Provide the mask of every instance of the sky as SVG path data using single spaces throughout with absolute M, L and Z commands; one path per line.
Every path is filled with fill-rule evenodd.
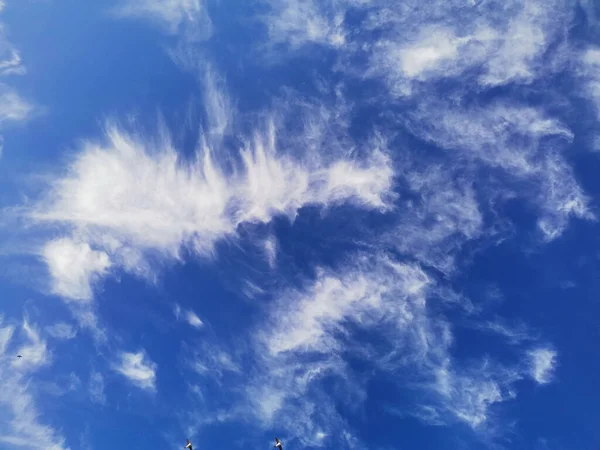
M 181 449 L 189 438 L 197 449 L 218 448 L 268 450 L 278 435 L 286 450 L 467 450 L 471 449 L 590 450 L 600 445 L 599 345 L 600 341 L 600 5 L 591 0 L 108 0 L 2 0 L 0 14 L 0 450 Z

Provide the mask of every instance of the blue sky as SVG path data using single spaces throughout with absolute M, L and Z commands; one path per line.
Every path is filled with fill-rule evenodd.
M 566 450 L 599 446 L 598 344 L 600 145 L 600 9 L 592 0 L 321 0 L 256 1 L 182 0 L 109 0 L 102 2 L 46 0 L 0 1 L 0 275 L 0 449 L 76 450 L 182 448 L 189 437 L 197 448 L 271 449 L 276 435 L 287 449 L 505 449 Z

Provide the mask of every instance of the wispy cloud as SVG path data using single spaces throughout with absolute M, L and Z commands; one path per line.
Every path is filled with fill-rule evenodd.
M 15 92 L 10 90 L 0 94 L 0 124 L 7 121 L 22 121 L 29 118 L 34 109 L 34 106 L 24 100 Z
M 415 134 L 451 151 L 461 151 L 463 155 L 492 168 L 502 170 L 513 179 L 533 183 L 536 189 L 526 193 L 527 199 L 539 208 L 540 216 L 538 223 L 540 231 L 548 241 L 561 235 L 571 217 L 589 220 L 596 220 L 589 207 L 589 201 L 560 152 L 548 150 L 541 145 L 542 139 L 557 138 L 567 145 L 573 138 L 572 132 L 558 120 L 548 117 L 539 109 L 496 103 L 485 108 L 463 109 L 454 105 L 435 102 L 431 104 L 423 103 L 416 113 L 410 127 Z M 511 190 L 510 178 L 505 188 Z M 519 143 L 514 142 L 519 137 Z
M 566 58 L 568 47 L 565 38 L 573 13 L 570 2 L 555 0 L 550 3 L 509 1 L 505 3 L 502 14 L 489 2 L 440 1 L 429 0 L 424 3 L 416 0 L 401 3 L 348 1 L 315 2 L 298 0 L 274 6 L 264 18 L 273 42 L 283 41 L 294 47 L 314 43 L 336 49 L 340 61 L 337 68 L 348 74 L 382 81 L 390 95 L 381 97 L 381 101 L 407 105 L 414 113 L 406 125 L 409 133 L 434 142 L 439 147 L 462 152 L 458 162 L 454 157 L 444 161 L 444 169 L 458 165 L 457 175 L 464 171 L 461 160 L 465 155 L 480 164 L 502 169 L 517 183 L 532 183 L 537 187 L 526 197 L 539 211 L 538 228 L 543 239 L 550 241 L 560 236 L 572 217 L 588 220 L 595 219 L 588 200 L 561 152 L 573 140 L 573 134 L 566 126 L 540 108 L 525 106 L 509 100 L 501 102 L 480 101 L 477 107 L 463 99 L 467 92 L 483 96 L 489 89 L 506 84 L 525 85 L 569 68 Z M 339 34 L 348 36 L 346 45 L 336 46 L 327 38 L 335 17 L 342 17 L 349 10 L 364 12 L 364 18 L 357 29 L 338 19 Z M 595 54 L 593 48 L 583 55 L 588 81 L 588 91 L 595 97 Z M 446 101 L 439 101 L 439 80 L 448 80 Z M 552 144 L 552 151 L 544 146 L 550 137 L 564 140 L 560 145 Z M 513 190 L 511 182 L 503 191 L 527 195 L 521 190 Z M 350 61 L 369 61 L 362 70 Z M 451 262 L 437 261 L 437 267 L 450 266 Z M 474 84 L 480 85 L 475 93 L 471 88 Z
M 241 371 L 241 364 L 234 356 L 217 344 L 207 345 L 209 344 L 203 344 L 200 351 L 192 351 L 192 356 L 189 363 L 191 368 L 197 373 L 205 377 L 211 378 L 220 383 L 225 374 L 239 374 Z
M 416 195 L 418 199 L 406 201 L 394 230 L 384 237 L 385 241 L 403 253 L 417 259 L 423 264 L 448 274 L 455 270 L 455 255 L 464 243 L 481 237 L 486 231 L 482 208 L 479 203 L 472 178 L 453 173 L 448 168 L 441 165 L 431 164 L 424 170 L 413 168 L 408 165 L 405 171 L 404 178 L 410 191 Z
M 4 81 L 4 79 L 14 75 L 22 75 L 26 73 L 26 69 L 22 62 L 20 53 L 9 41 L 7 37 L 4 23 L 0 22 L 0 79 L 0 115 L 0 127 L 4 128 L 7 122 L 21 122 L 25 121 L 31 117 L 36 109 L 32 103 L 22 98 L 15 89 Z M 3 139 L 0 135 L 0 154 L 1 156 Z M 3 11 L 4 7 L 4 3 L 0 3 L 0 15 Z
M 189 325 L 193 327 L 198 329 L 203 327 L 205 325 L 204 324 L 201 319 L 197 316 L 195 312 L 194 312 L 190 310 L 185 313 L 185 319 Z
M 90 398 L 94 403 L 102 404 L 106 404 L 106 396 L 104 392 L 105 385 L 104 380 L 102 374 L 98 372 L 92 371 L 89 379 L 88 390 Z
M 536 339 L 523 323 L 509 324 L 504 321 L 496 319 L 497 320 L 484 323 L 479 323 L 476 327 L 484 331 L 488 331 L 499 335 L 505 338 L 509 343 L 516 345 Z
M 337 435 L 345 428 L 343 419 L 332 406 L 331 393 L 324 393 L 321 381 L 335 376 L 345 387 L 345 394 L 352 396 L 349 408 L 363 401 L 362 387 L 354 382 L 345 356 L 350 352 L 363 363 L 394 375 L 399 390 L 415 390 L 418 401 L 404 403 L 401 407 L 403 415 L 412 415 L 425 422 L 439 425 L 462 422 L 477 430 L 491 430 L 497 413 L 496 404 L 516 398 L 515 383 L 529 373 L 522 365 L 508 366 L 487 357 L 477 358 L 466 364 L 452 356 L 453 334 L 451 325 L 433 304 L 445 291 L 434 278 L 417 265 L 395 262 L 388 257 L 373 258 L 364 256 L 336 271 L 321 270 L 314 281 L 305 285 L 303 289 L 284 292 L 271 311 L 271 328 L 257 331 L 258 352 L 269 369 L 257 377 L 247 390 L 252 412 L 268 426 L 275 416 L 279 423 L 285 420 L 288 427 L 304 439 L 318 431 Z M 355 332 L 368 334 L 378 341 L 377 347 L 358 337 Z M 449 304 L 458 301 L 452 297 Z
M 264 240 L 264 252 L 270 267 L 273 268 L 276 266 L 277 253 L 277 249 L 278 245 L 275 236 L 271 236 Z
M 587 81 L 587 91 L 591 97 L 597 110 L 598 119 L 600 116 L 600 48 L 592 47 L 585 51 L 582 57 L 583 69 L 583 74 Z
M 108 272 L 109 268 L 119 267 L 138 276 L 150 273 L 144 255 L 153 252 L 178 260 L 182 246 L 201 256 L 210 258 L 219 239 L 235 238 L 240 223 L 268 223 L 274 216 L 283 215 L 293 220 L 302 206 L 313 205 L 327 208 L 347 202 L 363 209 L 390 210 L 394 172 L 383 142 L 365 143 L 367 158 L 359 160 L 341 156 L 324 158 L 310 154 L 292 156 L 290 149 L 278 150 L 275 125 L 271 121 L 264 133 L 256 133 L 240 152 L 239 163 L 231 167 L 216 160 L 214 150 L 202 141 L 195 161 L 189 164 L 183 163 L 165 133 L 156 143 L 127 133 L 113 126 L 107 128 L 107 143 L 87 142 L 71 164 L 66 175 L 53 181 L 48 196 L 30 211 L 29 217 L 40 226 L 60 225 L 77 231 L 73 236 L 55 239 L 45 245 L 42 254 L 52 276 L 53 292 L 68 299 L 85 301 L 91 299 L 93 282 Z M 322 131 L 308 127 L 306 132 L 314 140 Z
M 143 390 L 152 391 L 156 391 L 156 375 L 157 365 L 149 359 L 145 352 L 141 351 L 136 353 L 126 352 L 121 352 L 116 363 L 113 365 L 113 369 L 128 379 L 133 384 Z
M 71 324 L 60 322 L 53 325 L 46 327 L 45 330 L 48 335 L 56 339 L 65 340 L 73 339 L 77 334 L 76 330 Z
M 25 320 L 22 327 L 22 331 L 26 337 L 26 343 L 24 343 L 17 349 L 17 353 L 22 355 L 23 358 L 13 360 L 12 367 L 18 370 L 25 372 L 33 371 L 42 366 L 50 363 L 51 359 L 51 353 L 48 351 L 46 341 L 41 338 L 37 329 L 33 327 Z
M 25 374 L 30 374 L 42 365 L 50 362 L 50 356 L 45 343 L 40 337 L 35 327 L 25 321 L 22 329 L 26 341 L 18 345 L 18 351 L 23 353 L 23 360 L 13 364 L 2 364 L 0 368 L 0 404 L 4 405 L 0 410 L 0 442 L 15 448 L 24 448 L 62 450 L 68 450 L 65 440 L 59 433 L 51 427 L 43 424 L 39 410 Z M 12 342 L 13 327 L 0 327 L 0 356 L 6 362 L 6 351 Z
M 4 59 L 0 60 L 0 73 L 3 75 L 22 75 L 26 73 L 26 69 L 22 64 L 22 60 L 19 52 L 15 49 L 11 49 L 6 50 L 6 54 Z
M 175 304 L 173 312 L 177 320 L 182 320 L 194 328 L 199 329 L 204 327 L 204 322 L 200 318 L 193 310 L 184 309 L 183 310 L 179 304 Z
M 212 67 L 206 66 L 203 71 L 204 100 L 205 110 L 205 115 L 207 122 L 207 136 L 212 145 L 219 145 L 224 135 L 229 131 L 234 121 L 235 111 L 228 96 L 226 95 L 225 80 L 220 77 Z
M 5 326 L 0 328 L 0 356 L 4 355 L 9 344 L 12 338 L 14 331 L 14 326 Z
M 114 11 L 118 16 L 145 19 L 155 23 L 164 29 L 167 33 L 172 34 L 183 33 L 187 39 L 204 39 L 210 36 L 212 32 L 212 24 L 205 8 L 204 0 L 123 0 L 121 5 L 117 6 Z
M 274 44 L 286 44 L 296 49 L 304 45 L 313 43 L 323 45 L 329 45 L 337 47 L 343 45 L 345 40 L 345 31 L 343 25 L 344 19 L 345 3 L 349 4 L 358 2 L 339 2 L 335 1 L 319 2 L 312 0 L 295 0 L 284 3 L 270 0 L 271 11 L 265 18 L 269 33 L 269 43 Z
M 435 369 L 435 381 L 432 388 L 439 396 L 440 404 L 434 403 L 428 408 L 436 413 L 433 417 L 435 422 L 441 418 L 443 422 L 448 422 L 443 419 L 445 414 L 449 413 L 459 420 L 476 429 L 489 425 L 495 404 L 515 398 L 514 383 L 523 377 L 519 369 L 506 368 L 498 364 L 493 364 L 485 360 L 477 367 L 457 371 L 451 368 L 448 359 Z
M 529 352 L 530 362 L 530 375 L 538 384 L 546 384 L 550 382 L 556 368 L 557 362 L 557 353 L 555 350 L 548 348 L 537 348 Z

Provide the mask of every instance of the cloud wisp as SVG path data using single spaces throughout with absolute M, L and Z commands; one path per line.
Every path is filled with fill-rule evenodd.
M 127 0 L 113 9 L 113 13 L 122 18 L 136 18 L 146 20 L 156 24 L 167 33 L 173 35 L 182 34 L 189 40 L 193 41 L 202 40 L 210 37 L 212 30 L 212 24 L 205 7 L 203 0 Z
M 41 253 L 51 275 L 52 291 L 68 300 L 87 301 L 91 299 L 94 284 L 115 267 L 137 275 L 148 276 L 153 272 L 146 256 L 153 254 L 179 261 L 183 247 L 202 257 L 211 257 L 219 241 L 235 238 L 241 223 L 268 223 L 276 216 L 286 216 L 293 220 L 303 206 L 313 205 L 325 208 L 346 203 L 368 210 L 388 210 L 391 206 L 394 171 L 383 143 L 364 144 L 369 156 L 362 160 L 343 157 L 327 159 L 312 155 L 292 156 L 292 149 L 279 149 L 274 121 L 270 122 L 264 133 L 258 133 L 239 150 L 239 162 L 231 166 L 220 163 L 206 140 L 201 140 L 196 158 L 192 163 L 182 162 L 166 134 L 155 143 L 108 125 L 105 143 L 86 142 L 64 175 L 52 181 L 48 196 L 28 213 L 30 219 L 39 226 L 61 226 L 67 233 L 46 243 Z M 321 132 L 311 128 L 307 130 L 313 140 Z
M 259 326 L 253 333 L 252 346 L 245 349 L 243 360 L 254 362 L 244 370 L 251 375 L 244 380 L 230 355 L 223 350 L 205 349 L 193 358 L 195 371 L 203 377 L 217 380 L 221 390 L 243 382 L 244 390 L 235 389 L 223 398 L 234 399 L 231 404 L 224 400 L 217 407 L 230 412 L 223 420 L 258 421 L 266 429 L 276 423 L 305 445 L 321 445 L 317 436 L 324 433 L 344 447 L 356 441 L 348 421 L 369 395 L 366 380 L 356 377 L 351 367 L 357 361 L 389 379 L 398 392 L 409 392 L 402 405 L 385 405 L 396 414 L 413 417 L 432 425 L 466 424 L 476 432 L 493 433 L 500 417 L 498 404 L 516 399 L 516 382 L 531 376 L 538 382 L 548 377 L 556 354 L 549 359 L 533 347 L 522 356 L 520 343 L 535 341 L 530 335 L 513 345 L 520 364 L 507 364 L 488 356 L 474 355 L 467 362 L 454 356 L 454 327 L 441 311 L 448 308 L 470 312 L 468 305 L 456 305 L 457 299 L 431 274 L 426 272 L 417 264 L 396 261 L 388 255 L 371 256 L 364 254 L 355 256 L 338 270 L 319 269 L 314 280 L 307 280 L 301 288 L 284 290 L 268 308 L 268 320 L 272 327 Z M 336 390 L 332 393 L 329 386 L 332 379 L 336 380 Z
M 28 322 L 24 321 L 22 328 L 24 340 L 20 342 L 13 337 L 14 327 L 9 325 L 0 325 L 0 359 L 2 363 L 0 369 L 0 402 L 3 406 L 0 413 L 0 442 L 15 448 L 25 448 L 59 450 L 68 450 L 65 439 L 57 430 L 46 424 L 36 403 L 35 393 L 29 382 L 29 377 L 34 374 L 37 369 L 50 363 L 51 356 L 46 343 L 40 336 L 38 330 Z M 16 353 L 22 354 L 23 359 L 16 359 Z
M 121 352 L 118 357 L 118 361 L 114 363 L 113 370 L 119 373 L 135 386 L 143 390 L 151 392 L 156 391 L 156 377 L 157 365 L 149 359 L 145 352 L 141 351 L 139 352 Z M 96 378 L 94 388 L 95 395 L 99 393 L 100 380 Z
M 530 360 L 530 376 L 539 384 L 546 384 L 550 383 L 556 369 L 557 361 L 557 353 L 555 350 L 548 348 L 537 348 L 529 352 Z

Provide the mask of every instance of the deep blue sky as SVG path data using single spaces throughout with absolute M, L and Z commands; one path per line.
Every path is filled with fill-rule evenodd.
M 327 448 L 384 450 L 471 449 L 579 450 L 600 446 L 599 375 L 599 234 L 600 11 L 593 1 L 389 0 L 311 0 L 224 2 L 216 0 L 113 0 L 102 2 L 63 0 L 0 1 L 0 133 L 3 142 L 0 163 L 0 449 L 76 450 L 182 448 L 189 437 L 196 448 L 270 449 L 278 435 L 286 450 Z

